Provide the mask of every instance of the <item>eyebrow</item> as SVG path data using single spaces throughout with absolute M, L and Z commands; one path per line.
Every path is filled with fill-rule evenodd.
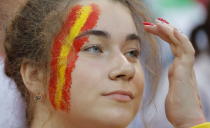
M 98 30 L 90 30 L 86 31 L 82 33 L 78 36 L 76 37 L 77 39 L 83 37 L 84 36 L 91 35 L 100 36 L 106 38 L 110 38 L 111 37 L 109 33 L 104 31 Z
M 141 41 L 140 37 L 136 34 L 130 34 L 126 37 L 126 41 L 133 40 L 138 40 L 140 43 Z
M 86 31 L 82 33 L 78 36 L 76 37 L 77 39 L 82 37 L 85 36 L 91 35 L 100 36 L 108 39 L 112 37 L 111 36 L 108 32 L 100 30 L 89 30 L 87 31 Z M 127 35 L 126 40 L 127 41 L 134 40 L 138 40 L 140 43 L 141 41 L 140 37 L 136 34 L 132 33 L 134 34 L 131 34 Z

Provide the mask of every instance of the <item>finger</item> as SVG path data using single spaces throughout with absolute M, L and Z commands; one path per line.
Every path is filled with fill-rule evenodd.
M 166 21 L 162 19 L 158 18 L 158 20 L 156 20 L 156 24 L 152 24 L 152 25 L 149 24 L 145 25 L 145 29 L 146 31 L 158 36 L 162 39 L 169 43 L 170 45 L 174 45 L 175 46 L 177 41 L 178 41 L 175 37 L 173 33 L 174 29 L 174 28 L 170 26 L 170 24 Z
M 194 50 L 191 43 L 187 37 L 171 25 L 165 20 L 159 18 L 157 21 L 156 19 L 157 23 L 155 24 L 146 24 L 145 27 L 145 31 L 146 31 L 153 34 L 158 36 L 162 39 L 169 43 L 173 52 L 174 55 L 179 57 L 180 56 L 185 55 L 194 56 Z
M 144 30 L 154 35 L 158 36 L 162 39 L 167 42 L 171 42 L 173 41 L 169 39 L 171 38 L 167 38 L 169 37 L 162 34 L 161 36 L 160 31 L 160 27 L 159 29 L 158 25 L 154 24 L 152 25 L 148 25 L 148 24 L 144 26 Z
M 158 20 L 156 20 L 157 24 L 157 28 L 159 37 L 163 39 L 166 38 L 166 39 L 171 41 L 167 42 L 168 43 L 170 44 L 168 45 L 172 45 L 176 46 L 179 45 L 179 41 L 174 35 L 174 27 L 173 27 L 169 24 L 163 23 L 165 22 L 161 22 Z
M 181 43 L 182 41 L 182 45 L 184 52 L 190 55 L 194 56 L 195 52 L 194 48 L 193 48 L 192 44 L 187 36 L 183 34 L 176 29 L 174 31 L 174 35 Z
M 145 31 L 149 32 L 150 33 L 160 37 L 163 40 L 169 43 L 169 44 L 174 55 L 175 56 L 180 56 L 180 55 L 182 51 L 177 45 L 178 40 L 174 37 L 172 28 L 166 27 L 168 28 L 164 28 L 164 26 L 159 22 L 156 24 L 154 24 L 146 22 L 145 24 L 144 22 L 145 28 L 144 26 Z M 171 33 L 170 35 L 167 33 Z

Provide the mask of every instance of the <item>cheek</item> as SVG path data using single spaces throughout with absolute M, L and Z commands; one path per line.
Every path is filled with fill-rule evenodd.
M 134 86 L 135 84 L 137 88 L 137 93 L 140 98 L 142 97 L 144 89 L 144 73 L 141 67 L 142 66 L 138 66 L 141 68 L 136 68 L 136 72 L 133 82 L 134 82 Z
M 106 66 L 105 65 L 102 60 L 95 59 L 94 61 L 86 56 L 85 55 L 81 55 L 78 59 L 74 70 L 72 73 L 72 78 L 71 95 L 71 108 L 73 112 L 75 109 L 76 108 L 93 104 L 96 104 L 93 102 L 97 101 L 97 100 L 99 93 L 104 86 L 103 87 L 105 73 L 106 71 L 102 68 Z
M 76 65 L 75 69 L 72 73 L 72 77 L 73 81 L 72 82 L 72 86 L 83 86 L 85 88 L 97 88 L 97 85 L 100 85 L 100 81 L 101 83 L 104 79 L 104 77 L 106 72 L 104 67 L 106 67 L 106 65 L 105 60 L 100 58 L 101 59 L 91 59 L 91 57 L 88 57 L 85 55 L 80 54 L 78 59 L 76 63 Z

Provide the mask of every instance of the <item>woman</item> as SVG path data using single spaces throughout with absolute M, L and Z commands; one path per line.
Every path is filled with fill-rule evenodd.
M 145 34 L 144 30 L 163 39 L 171 45 L 175 58 L 169 73 L 170 87 L 166 102 L 166 112 L 168 120 L 177 128 L 191 127 L 206 122 L 201 108 L 199 98 L 197 94 L 196 83 L 192 67 L 194 60 L 194 50 L 187 38 L 170 25 L 164 19 L 159 19 L 160 22 L 154 24 L 147 22 L 141 23 L 148 20 L 143 12 L 144 8 L 137 0 L 106 0 L 102 1 L 92 0 L 30 0 L 13 22 L 7 33 L 5 45 L 6 53 L 5 70 L 7 75 L 14 79 L 27 104 L 27 111 L 28 127 L 33 128 L 55 128 L 59 127 L 66 128 L 125 128 L 132 121 L 138 110 L 143 93 L 144 86 L 144 78 L 152 86 L 152 90 L 155 90 L 158 80 L 159 70 L 157 45 L 151 35 Z M 138 60 L 140 53 L 142 57 L 141 64 Z M 145 75 L 143 74 L 143 65 L 145 65 Z

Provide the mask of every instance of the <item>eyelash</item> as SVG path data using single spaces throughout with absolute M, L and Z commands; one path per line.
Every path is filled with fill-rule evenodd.
M 89 52 L 95 54 L 99 54 L 103 53 L 103 51 L 101 47 L 102 46 L 97 45 L 94 45 L 87 47 L 82 50 L 82 51 Z M 125 53 L 126 56 L 134 58 L 138 58 L 140 55 L 140 54 L 139 50 L 135 49 L 133 49 Z
M 132 50 L 131 50 L 125 53 L 125 55 L 127 55 L 130 57 L 137 58 L 141 55 L 140 54 L 139 50 L 135 49 L 134 49 Z M 129 54 L 130 54 L 131 55 L 129 55 Z
M 90 53 L 94 53 L 98 54 L 103 53 L 103 51 L 101 47 L 97 45 L 93 45 L 85 48 L 84 49 L 83 51 L 90 52 Z M 95 50 L 95 51 L 94 52 L 94 50 Z

